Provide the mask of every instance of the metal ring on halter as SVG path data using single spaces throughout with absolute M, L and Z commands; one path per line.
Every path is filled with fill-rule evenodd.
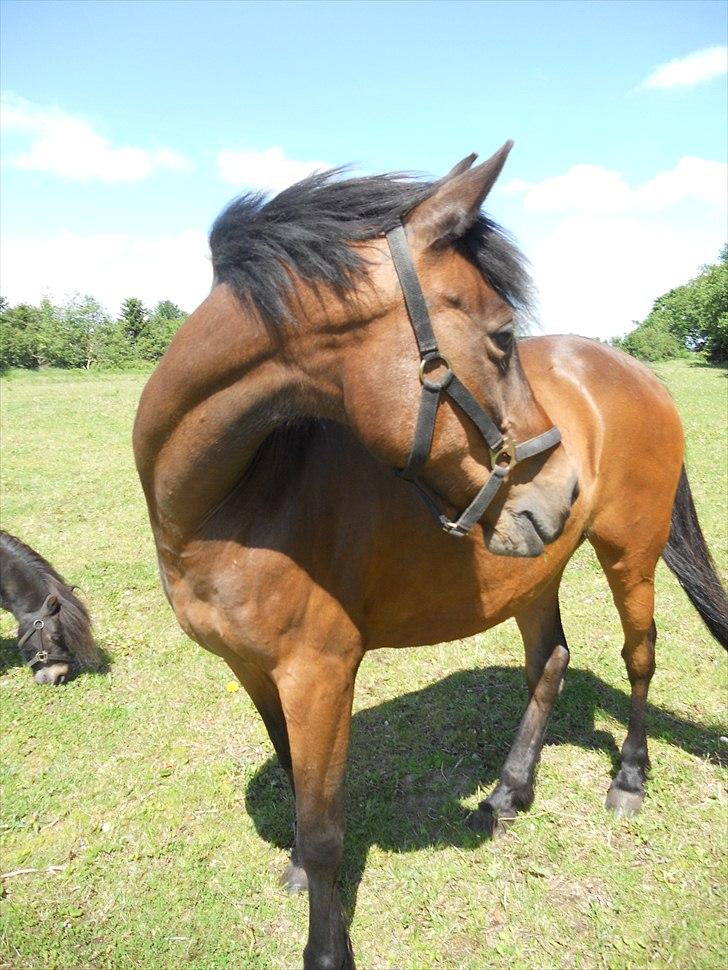
M 511 437 L 505 436 L 497 450 L 490 450 L 491 467 L 493 470 L 496 466 L 510 470 L 518 463 L 516 452 L 516 446 Z M 503 463 L 499 460 L 506 454 L 509 459 L 507 463 Z
M 443 354 L 435 354 L 437 355 L 424 357 L 421 361 L 419 369 L 419 378 L 421 383 L 430 390 L 441 390 L 446 388 L 451 382 L 454 375 L 449 361 Z M 445 374 L 438 380 L 433 381 L 428 378 L 425 373 L 425 369 L 428 365 L 438 361 L 444 365 L 446 369 Z
M 37 619 L 33 621 L 33 627 L 37 630 L 43 629 L 45 624 L 43 620 L 41 619 Z

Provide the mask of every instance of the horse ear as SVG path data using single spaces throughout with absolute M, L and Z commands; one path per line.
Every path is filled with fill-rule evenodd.
M 457 176 L 462 174 L 470 169 L 477 157 L 477 153 L 471 153 L 459 162 L 443 177 L 438 181 L 442 184 Z
M 502 170 L 513 143 L 510 139 L 491 158 L 474 168 L 468 168 L 466 158 L 453 169 L 454 174 L 441 181 L 433 193 L 410 212 L 404 221 L 414 248 L 422 250 L 437 245 L 445 245 L 463 236 L 479 216 L 481 206 Z
M 44 610 L 49 613 L 54 613 L 58 610 L 60 606 L 60 602 L 58 597 L 54 594 L 49 594 L 46 598 L 44 604 Z

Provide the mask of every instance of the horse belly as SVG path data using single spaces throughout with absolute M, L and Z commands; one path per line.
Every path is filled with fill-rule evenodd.
M 334 596 L 318 585 L 282 551 L 264 548 L 248 548 L 236 541 L 200 542 L 178 557 L 172 569 L 165 569 L 165 583 L 173 610 L 182 628 L 189 637 L 211 652 L 228 659 L 232 656 L 271 672 L 292 652 L 304 645 L 337 651 L 359 641 L 358 631 Z

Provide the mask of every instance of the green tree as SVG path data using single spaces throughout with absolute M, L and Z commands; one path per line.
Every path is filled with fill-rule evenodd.
M 100 354 L 106 330 L 112 325 L 110 319 L 97 300 L 89 295 L 74 295 L 60 311 L 63 342 L 63 351 L 59 366 L 78 367 L 89 369 L 94 365 L 100 363 Z
M 38 367 L 55 366 L 68 366 L 65 362 L 66 355 L 64 347 L 65 341 L 59 310 L 48 297 L 43 297 L 38 307 L 38 330 L 35 348 L 37 363 Z
M 10 367 L 35 368 L 39 366 L 37 352 L 40 324 L 39 308 L 23 303 L 11 309 L 6 300 L 0 314 L 0 370 Z
M 656 300 L 650 313 L 638 327 L 623 338 L 612 341 L 615 345 L 640 358 L 653 361 L 683 356 L 690 351 L 703 351 L 708 359 L 715 362 L 728 360 L 728 245 L 722 249 L 718 264 L 704 267 L 695 279 L 662 295 Z
M 653 321 L 648 325 L 646 321 L 625 337 L 614 341 L 614 345 L 640 359 L 651 362 L 687 356 L 687 351 L 683 342 L 675 336 L 663 321 Z
M 148 361 L 158 361 L 164 353 L 177 330 L 186 318 L 186 314 L 175 304 L 170 301 L 161 301 L 151 315 L 136 342 L 136 352 L 141 359 Z
M 131 345 L 135 345 L 138 338 L 143 331 L 149 318 L 148 310 L 144 306 L 141 300 L 137 298 L 130 297 L 123 301 L 119 321 L 122 326 L 124 334 Z
M 158 303 L 154 311 L 153 315 L 173 320 L 185 319 L 187 315 L 174 302 L 165 300 Z

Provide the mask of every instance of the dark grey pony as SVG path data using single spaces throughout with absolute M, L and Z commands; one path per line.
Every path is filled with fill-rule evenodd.
M 16 537 L 0 529 L 0 607 L 12 613 L 18 622 L 18 646 L 22 662 L 30 668 L 36 683 L 58 685 L 67 681 L 76 668 L 100 666 L 101 654 L 94 640 L 90 617 L 85 606 L 56 570 L 39 554 Z

